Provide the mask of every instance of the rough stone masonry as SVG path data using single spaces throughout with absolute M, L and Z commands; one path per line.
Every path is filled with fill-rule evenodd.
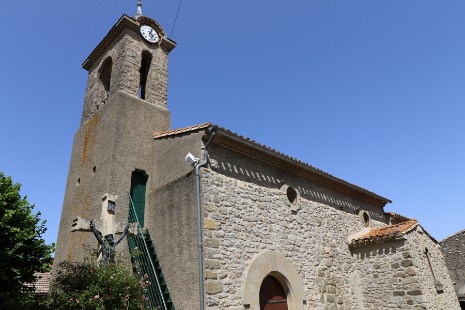
M 294 309 L 459 309 L 452 284 L 443 261 L 439 245 L 417 224 L 412 230 L 393 241 L 368 243 L 362 246 L 350 248 L 348 242 L 349 236 L 366 228 L 365 224 L 358 214 L 359 209 L 367 210 L 371 218 L 370 227 L 375 228 L 385 227 L 389 220 L 382 209 L 325 188 L 317 184 L 265 165 L 259 162 L 221 148 L 215 148 L 211 153 L 213 165 L 212 170 L 205 170 L 202 176 L 202 183 L 205 214 L 204 228 L 206 263 L 206 284 L 208 309 L 243 309 L 244 284 L 250 262 L 263 251 L 276 251 L 286 257 L 294 266 L 303 284 L 305 295 L 301 301 L 297 301 Z M 282 188 L 286 186 L 293 186 L 299 191 L 298 211 L 292 211 L 292 205 Z M 426 247 L 431 256 L 426 258 L 424 253 Z

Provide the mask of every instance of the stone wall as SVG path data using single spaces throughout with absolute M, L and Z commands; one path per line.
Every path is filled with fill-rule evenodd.
M 444 256 L 446 263 L 448 269 L 452 280 L 455 284 L 456 293 L 460 301 L 464 301 L 464 309 L 465 307 L 465 240 L 465 230 L 457 233 L 445 239 L 441 242 L 442 252 Z
M 382 209 L 344 194 L 335 192 L 322 186 L 291 175 L 237 154 L 214 148 L 211 152 L 213 170 L 205 170 L 202 176 L 203 202 L 205 213 L 205 248 L 207 284 L 206 282 L 208 309 L 244 309 L 242 303 L 242 288 L 247 267 L 254 256 L 265 250 L 272 250 L 282 253 L 295 267 L 304 284 L 307 309 L 327 307 L 337 309 L 352 308 L 351 287 L 347 275 L 351 268 L 353 260 L 346 241 L 347 237 L 365 227 L 357 213 L 362 208 L 371 214 L 373 227 L 386 225 L 387 220 Z M 287 184 L 299 190 L 299 211 L 292 211 L 286 193 L 280 189 Z
M 420 226 L 408 236 L 408 240 L 411 254 L 413 261 L 413 266 L 416 268 L 418 280 L 421 285 L 422 294 L 426 302 L 427 309 L 460 309 L 457 298 L 454 291 L 454 287 L 441 252 L 440 244 L 433 239 Z M 425 252 L 427 251 L 428 253 L 427 258 Z
M 403 305 L 406 309 L 404 302 L 404 298 L 406 294 L 416 297 L 417 293 L 420 288 L 416 280 L 417 279 L 405 278 L 412 275 L 412 261 L 405 241 L 400 241 L 369 245 L 359 248 L 353 250 L 353 265 L 350 271 L 349 280 L 352 286 L 352 305 L 357 309 L 383 309 L 396 308 Z
M 363 250 L 377 254 L 367 256 L 364 252 L 352 253 L 347 245 L 347 237 L 366 228 L 358 213 L 363 209 L 371 215 L 371 227 L 387 226 L 388 219 L 381 208 L 307 180 L 291 175 L 286 172 L 216 146 L 210 149 L 212 169 L 203 169 L 202 174 L 202 194 L 204 214 L 205 261 L 207 304 L 209 309 L 255 309 L 253 305 L 243 304 L 244 288 L 249 266 L 256 256 L 268 250 L 282 254 L 295 268 L 303 284 L 305 299 L 299 304 L 290 304 L 290 309 L 386 309 L 399 307 L 397 295 L 402 296 L 403 292 L 415 296 L 423 288 L 422 283 L 413 284 L 405 282 L 400 290 L 397 285 L 403 278 L 395 274 L 412 272 L 408 250 L 411 245 L 406 241 Z M 290 203 L 285 190 L 286 186 L 291 186 L 299 191 L 297 205 Z M 423 304 L 418 302 L 409 307 L 405 301 L 400 307 L 404 309 L 424 309 Z M 451 307 L 442 309 L 458 309 L 450 302 Z M 258 287 L 261 280 L 256 279 Z
M 452 283 L 446 269 L 438 244 L 427 235 L 419 225 L 413 230 L 405 234 L 401 240 L 391 242 L 375 244 L 352 250 L 355 260 L 353 269 L 349 280 L 362 288 L 353 295 L 354 304 L 365 305 L 356 307 L 361 309 L 460 309 L 454 295 Z M 428 249 L 429 254 L 427 260 L 424 248 Z M 431 267 L 428 262 L 429 258 Z
M 79 217 L 91 220 L 99 219 L 101 215 L 102 196 L 106 193 L 119 195 L 116 201 L 117 207 L 115 214 L 117 222 L 127 223 L 129 201 L 127 194 L 130 189 L 132 172 L 136 170 L 148 172 L 150 183 L 154 176 L 153 169 L 154 155 L 153 132 L 162 129 L 169 124 L 169 112 L 154 105 L 148 104 L 137 98 L 122 92 L 118 92 L 87 122 L 82 125 L 75 135 L 60 223 L 55 256 L 55 265 L 64 260 L 73 261 L 82 261 L 90 253 L 84 249 L 95 250 L 98 244 L 92 233 L 81 231 L 71 232 L 73 220 Z M 118 246 L 118 251 L 122 253 L 127 245 L 126 241 Z M 128 115 L 138 120 L 136 127 L 134 121 Z
M 130 94 L 134 96 L 138 96 L 140 77 L 140 68 L 142 64 L 142 51 L 148 51 L 152 55 L 152 59 L 148 75 L 146 89 L 146 97 L 145 102 L 159 105 L 165 107 L 167 103 L 168 79 L 168 52 L 161 48 L 157 45 L 149 44 L 142 40 L 139 34 L 133 30 L 129 29 L 125 29 L 115 41 L 108 47 L 108 51 L 100 57 L 99 61 L 95 62 L 89 72 L 83 109 L 81 123 L 86 121 L 99 110 L 100 110 L 107 100 L 107 96 L 103 85 L 100 79 L 101 69 L 102 64 L 108 59 L 112 59 L 112 65 L 109 97 L 120 91 Z

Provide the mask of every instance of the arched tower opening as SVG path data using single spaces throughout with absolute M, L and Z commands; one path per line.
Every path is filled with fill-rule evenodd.
M 109 58 L 106 58 L 101 67 L 99 73 L 99 78 L 101 83 L 102 83 L 104 91 L 104 96 L 103 96 L 106 100 L 110 95 L 111 78 L 113 62 L 111 57 L 107 57 Z
M 140 75 L 140 82 L 139 86 L 138 95 L 140 99 L 145 100 L 146 98 L 147 83 L 149 75 L 151 63 L 152 61 L 152 55 L 151 53 L 147 51 L 143 51 L 142 54 L 141 60 Z

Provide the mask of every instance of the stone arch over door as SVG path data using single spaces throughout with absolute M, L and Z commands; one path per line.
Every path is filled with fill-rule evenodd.
M 260 310 L 260 305 L 259 294 L 261 285 L 263 281 L 267 276 L 271 275 L 280 282 L 287 294 L 287 301 L 289 310 L 304 310 L 305 296 L 303 282 L 298 274 L 296 269 L 290 261 L 280 253 L 276 251 L 264 251 L 253 258 L 246 271 L 246 276 L 243 288 L 243 304 L 245 309 L 256 310 Z

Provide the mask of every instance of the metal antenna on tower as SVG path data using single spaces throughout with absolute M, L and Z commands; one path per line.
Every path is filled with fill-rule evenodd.
M 137 8 L 137 12 L 135 16 L 136 19 L 142 16 L 142 0 L 138 0 Z

